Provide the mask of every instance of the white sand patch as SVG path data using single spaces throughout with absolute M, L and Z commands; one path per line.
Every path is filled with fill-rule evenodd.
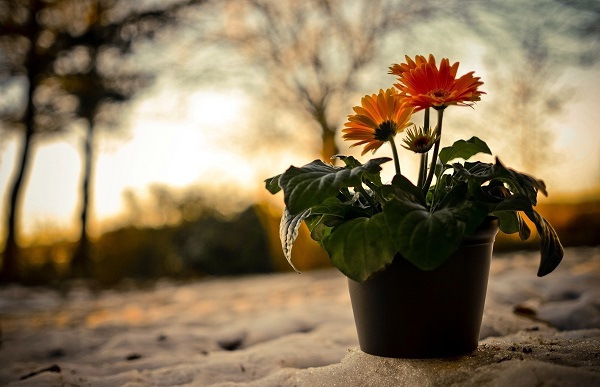
M 160 282 L 150 288 L 93 292 L 81 286 L 66 294 L 39 288 L 0 287 L 0 385 L 17 386 L 312 386 L 533 386 L 600 386 L 600 248 L 568 249 L 563 263 L 555 273 L 541 279 L 536 277 L 537 253 L 521 253 L 494 257 L 479 349 L 474 353 L 457 358 L 430 360 L 387 359 L 363 354 L 358 346 L 345 278 L 334 269 L 299 274 L 292 273 L 208 280 L 192 283 Z

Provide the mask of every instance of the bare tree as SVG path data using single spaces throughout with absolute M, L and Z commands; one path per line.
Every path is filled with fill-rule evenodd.
M 364 91 L 368 66 L 375 66 L 382 53 L 383 44 L 392 32 L 406 31 L 424 22 L 439 12 L 449 12 L 449 7 L 443 7 L 432 1 L 398 1 L 380 0 L 368 1 L 314 0 L 291 2 L 267 0 L 214 1 L 214 22 L 208 26 L 204 25 L 199 33 L 201 39 L 209 39 L 223 47 L 232 49 L 244 58 L 253 78 L 259 77 L 262 81 L 263 97 L 271 103 L 271 108 L 300 114 L 321 132 L 321 156 L 326 160 L 338 152 L 334 137 L 347 111 L 349 97 Z M 386 73 L 388 64 L 378 63 L 380 72 Z
M 49 70 L 49 64 L 44 56 L 32 42 L 38 41 L 42 32 L 42 28 L 31 15 L 37 14 L 42 7 L 38 1 L 32 0 L 31 4 L 23 4 L 17 1 L 6 1 L 0 4 L 1 8 L 7 12 L 3 13 L 1 41 L 5 52 L 1 70 L 2 84 L 6 86 L 16 80 L 26 84 L 24 108 L 11 106 L 2 111 L 2 131 L 19 129 L 23 132 L 22 148 L 17 163 L 17 168 L 14 178 L 9 187 L 9 197 L 7 223 L 7 235 L 0 274 L 0 280 L 18 280 L 16 229 L 17 213 L 22 185 L 27 173 L 30 160 L 32 141 L 35 135 L 43 130 L 36 120 L 35 103 L 35 92 L 38 87 L 42 87 L 43 81 Z
M 533 31 L 522 40 L 522 48 L 524 55 L 513 60 L 513 65 L 508 73 L 499 68 L 496 74 L 503 74 L 502 78 L 497 76 L 491 78 L 491 84 L 500 85 L 496 99 L 504 102 L 496 105 L 490 115 L 493 124 L 511 131 L 511 149 L 515 156 L 520 158 L 521 167 L 535 175 L 539 175 L 541 166 L 548 165 L 554 157 L 552 150 L 552 119 L 560 114 L 574 92 L 556 82 L 560 77 L 560 73 L 552 64 L 552 60 L 549 56 L 547 45 L 543 42 L 539 31 Z
M 552 163 L 556 156 L 553 151 L 552 122 L 565 108 L 576 92 L 565 85 L 561 79 L 561 72 L 568 66 L 590 66 L 600 58 L 600 37 L 598 26 L 600 18 L 600 5 L 593 1 L 549 0 L 535 0 L 525 3 L 521 3 L 494 0 L 484 3 L 474 3 L 467 13 L 457 15 L 469 21 L 469 28 L 478 34 L 487 47 L 486 62 L 494 75 L 485 83 L 496 90 L 495 103 L 486 116 L 494 125 L 492 129 L 497 130 L 496 125 L 511 131 L 511 136 L 504 136 L 513 154 L 520 159 L 522 168 L 536 175 L 540 173 L 540 167 Z
M 14 179 L 11 184 L 8 207 L 7 236 L 0 275 L 2 280 L 17 280 L 19 276 L 16 239 L 18 210 L 22 187 L 27 175 L 33 140 L 42 133 L 58 133 L 69 129 L 78 121 L 86 127 L 86 134 L 82 151 L 83 167 L 81 193 L 82 197 L 80 242 L 73 258 L 76 275 L 89 274 L 89 242 L 87 228 L 89 214 L 90 190 L 95 133 L 98 128 L 113 130 L 121 127 L 118 105 L 131 98 L 136 91 L 149 84 L 153 76 L 141 66 L 132 65 L 131 57 L 140 41 L 151 39 L 162 27 L 175 25 L 181 7 L 192 7 L 203 2 L 196 0 L 169 4 L 167 8 L 157 9 L 136 7 L 133 3 L 116 0 L 65 0 L 61 1 L 39 0 L 2 0 L 0 4 L 2 28 L 0 35 L 0 49 L 5 59 L 0 64 L 1 85 L 6 86 L 19 80 L 26 85 L 26 97 L 0 112 L 1 131 L 16 130 L 23 133 L 21 151 Z

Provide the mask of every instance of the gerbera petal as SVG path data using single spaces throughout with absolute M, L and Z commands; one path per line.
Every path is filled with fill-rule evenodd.
M 375 120 L 367 115 L 360 114 L 349 118 L 349 121 L 355 123 L 362 124 L 366 127 L 371 128 L 376 127 L 378 124 Z

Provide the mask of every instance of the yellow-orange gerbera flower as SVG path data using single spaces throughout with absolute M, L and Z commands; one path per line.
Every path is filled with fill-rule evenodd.
M 370 151 L 374 152 L 386 142 L 392 140 L 397 133 L 402 131 L 411 124 L 409 121 L 414 108 L 402 106 L 402 102 L 398 95 L 397 89 L 387 89 L 386 91 L 380 90 L 378 94 L 367 95 L 362 98 L 361 105 L 353 108 L 356 114 L 348 116 L 348 122 L 344 123 L 345 128 L 341 130 L 343 131 L 343 140 L 358 141 L 350 146 L 352 147 L 365 145 L 362 155 Z
M 394 85 L 400 91 L 399 95 L 405 105 L 413 108 L 417 111 L 430 107 L 437 109 L 443 109 L 450 105 L 471 106 L 473 102 L 480 101 L 480 95 L 485 93 L 477 89 L 483 84 L 478 77 L 473 76 L 474 72 L 470 72 L 457 79 L 456 74 L 459 65 L 459 61 L 450 66 L 448 58 L 443 58 L 438 69 L 434 56 L 430 55 L 427 62 L 422 56 L 417 56 L 414 62 L 407 57 L 407 64 L 394 65 L 390 66 L 391 73 L 398 76 L 398 83 Z

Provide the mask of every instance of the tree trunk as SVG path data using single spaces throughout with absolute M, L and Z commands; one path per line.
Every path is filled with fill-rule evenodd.
M 331 158 L 339 153 L 338 147 L 335 142 L 336 134 L 335 129 L 323 128 L 322 137 L 322 143 L 321 156 L 323 161 L 328 162 L 334 163 L 334 160 L 331 160 Z
M 84 140 L 84 164 L 81 189 L 82 203 L 80 216 L 81 226 L 80 236 L 77 248 L 73 256 L 71 263 L 72 276 L 77 277 L 90 278 L 92 274 L 92 268 L 90 254 L 90 242 L 87 230 L 90 204 L 90 185 L 92 169 L 93 151 L 93 141 L 94 129 L 92 123 L 88 122 L 86 137 Z
M 323 98 L 319 103 L 315 103 L 312 99 L 308 101 L 312 108 L 312 115 L 321 128 L 322 141 L 321 154 L 322 161 L 334 163 L 333 156 L 337 155 L 339 151 L 335 141 L 336 133 L 336 126 L 330 125 L 326 117 L 326 106 L 323 102 Z
M 28 54 L 26 65 L 29 81 L 27 93 L 27 105 L 24 119 L 25 131 L 21 153 L 18 163 L 16 166 L 17 170 L 11 187 L 8 206 L 7 229 L 7 235 L 0 273 L 0 281 L 4 282 L 11 281 L 18 281 L 20 277 L 18 265 L 19 257 L 19 251 L 16 239 L 17 225 L 17 214 L 20 203 L 22 186 L 27 175 L 30 157 L 31 145 L 35 132 L 35 109 L 33 101 L 33 97 L 37 83 L 38 65 L 39 60 L 36 48 L 36 43 L 39 32 L 39 26 L 35 21 L 39 6 L 38 1 L 33 1 L 31 5 L 31 24 L 27 30 L 26 35 L 31 44 Z
M 33 115 L 28 112 L 27 117 L 27 127 L 23 141 L 23 146 L 17 167 L 18 169 L 15 176 L 10 193 L 8 207 L 7 230 L 7 236 L 0 274 L 0 281 L 5 282 L 14 281 L 18 281 L 20 278 L 18 267 L 18 246 L 16 241 L 17 219 L 17 211 L 19 207 L 21 196 L 21 190 L 28 168 L 30 156 L 31 142 L 34 133 L 33 124 Z M 28 111 L 32 111 L 31 104 Z

